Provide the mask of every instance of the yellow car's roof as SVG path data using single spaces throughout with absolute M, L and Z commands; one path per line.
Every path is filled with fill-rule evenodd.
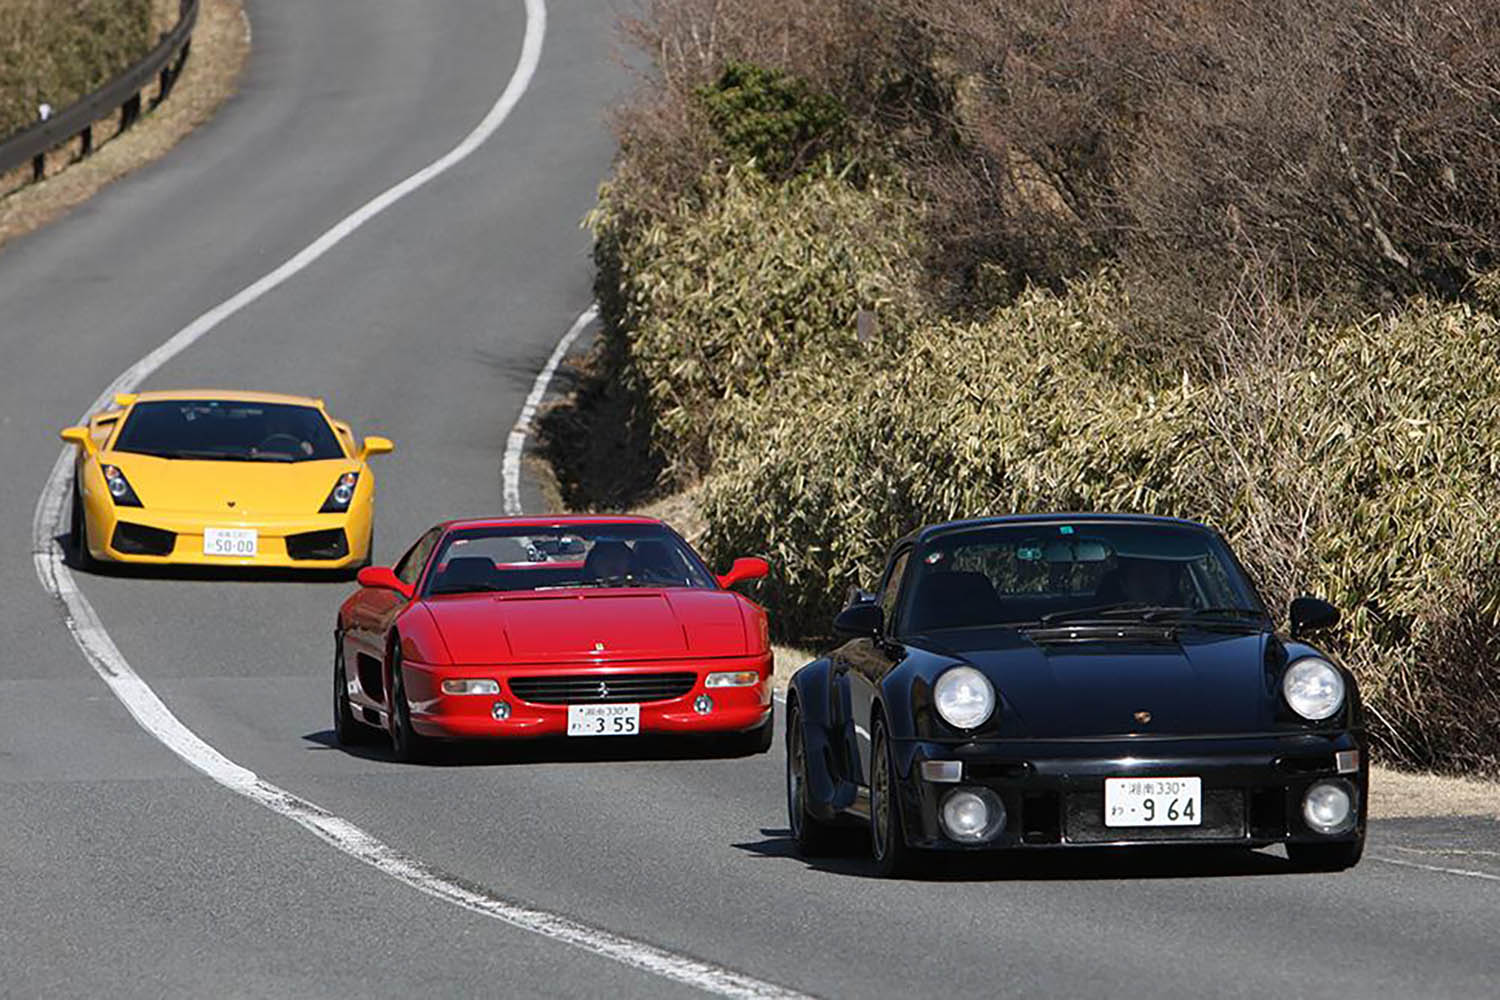
M 184 390 L 167 390 L 145 391 L 134 394 L 134 401 L 209 400 L 219 400 L 227 402 L 245 402 L 278 403 L 322 407 L 323 399 L 258 391 L 188 389 Z

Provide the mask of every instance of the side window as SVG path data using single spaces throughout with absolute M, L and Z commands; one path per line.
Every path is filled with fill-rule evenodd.
M 441 534 L 440 529 L 434 528 L 419 539 L 401 558 L 393 569 L 394 574 L 404 583 L 415 585 L 430 554 Z
M 896 619 L 897 605 L 902 580 L 911 550 L 907 550 L 899 555 L 893 562 L 879 596 L 879 602 L 882 609 L 887 631 L 893 632 Z

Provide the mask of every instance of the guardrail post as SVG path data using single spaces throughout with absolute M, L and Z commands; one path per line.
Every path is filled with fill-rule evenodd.
M 119 127 L 118 131 L 122 133 L 134 124 L 139 117 L 141 109 L 141 93 L 137 92 L 122 104 Z

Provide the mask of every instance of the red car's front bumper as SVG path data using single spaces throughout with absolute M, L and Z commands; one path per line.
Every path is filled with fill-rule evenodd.
M 756 656 L 692 661 L 686 664 L 669 662 L 596 664 L 587 662 L 533 667 L 469 667 L 434 666 L 406 660 L 402 667 L 413 727 L 420 735 L 449 740 L 497 740 L 567 735 L 568 704 L 619 704 L 620 695 L 601 699 L 592 690 L 580 692 L 580 678 L 626 687 L 644 677 L 693 674 L 675 686 L 686 690 L 671 697 L 638 700 L 640 734 L 745 732 L 759 727 L 771 717 L 773 700 L 771 653 Z M 443 680 L 495 680 L 500 688 L 498 695 L 444 694 Z M 710 673 L 754 671 L 759 681 L 749 686 L 706 688 L 705 679 Z M 707 694 L 713 705 L 706 713 L 694 707 L 699 697 Z M 509 707 L 506 718 L 497 718 L 497 702 Z M 559 694 L 570 684 L 575 695 Z

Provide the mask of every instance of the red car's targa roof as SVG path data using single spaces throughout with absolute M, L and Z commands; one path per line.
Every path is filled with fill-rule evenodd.
M 443 522 L 440 526 L 446 530 L 507 526 L 534 527 L 558 527 L 621 524 L 664 524 L 659 519 L 636 515 L 573 515 L 554 514 L 546 515 L 498 516 L 459 519 Z

